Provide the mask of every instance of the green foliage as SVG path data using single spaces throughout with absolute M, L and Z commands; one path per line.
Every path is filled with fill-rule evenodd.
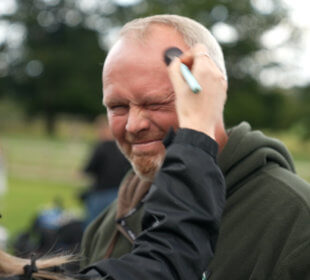
M 310 101 L 310 85 L 308 85 L 308 86 L 302 89 L 301 90 L 299 98 L 300 98 L 300 105 L 301 105 L 299 109 L 302 113 L 302 118 L 300 119 L 300 123 L 303 127 L 304 128 L 303 137 L 305 140 L 309 140 L 310 138 L 310 105 L 309 107 Z
M 29 116 L 33 116 L 39 114 L 44 115 L 47 121 L 49 131 L 53 132 L 56 115 L 63 112 L 93 117 L 103 111 L 102 102 L 101 77 L 101 62 L 105 59 L 106 52 L 99 47 L 97 33 L 80 24 L 70 27 L 65 21 L 66 15 L 72 8 L 62 0 L 56 5 L 51 6 L 45 1 L 20 1 L 17 13 L 12 16 L 11 21 L 22 22 L 28 32 L 24 44 L 25 49 L 23 59 L 11 67 L 11 75 L 14 80 L 13 88 L 15 97 L 25 105 Z
M 287 129 L 294 125 L 303 116 L 303 112 L 300 109 L 301 103 L 298 99 L 296 94 L 286 94 L 280 89 L 269 89 L 258 87 L 257 90 L 250 91 L 248 90 L 242 91 L 241 89 L 237 94 L 237 96 L 230 96 L 235 93 L 228 91 L 228 100 L 225 111 L 225 116 L 227 125 L 230 126 L 234 125 L 244 120 L 250 122 L 253 127 L 260 128 L 266 128 L 282 130 Z

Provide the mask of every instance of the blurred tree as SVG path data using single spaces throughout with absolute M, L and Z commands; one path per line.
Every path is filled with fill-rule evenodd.
M 304 140 L 309 140 L 310 138 L 310 90 L 310 84 L 306 85 L 308 86 L 299 89 L 300 94 L 299 95 L 300 103 L 299 101 L 299 106 L 298 108 L 301 113 L 301 116 L 300 123 L 302 127 L 302 136 Z
M 279 69 L 282 65 L 274 59 L 273 50 L 267 49 L 263 39 L 267 32 L 283 24 L 288 32 L 286 38 L 280 42 L 280 46 L 291 45 L 299 36 L 298 30 L 287 20 L 285 8 L 280 0 L 211 0 L 207 1 L 197 0 L 75 0 L 19 0 L 16 13 L 6 18 L 24 27 L 26 35 L 22 46 L 23 56 L 14 55 L 16 59 L 8 74 L 14 78 L 17 85 L 15 92 L 19 99 L 25 101 L 29 114 L 42 113 L 46 116 L 49 130 L 52 131 L 55 117 L 60 112 L 67 112 L 92 116 L 101 110 L 100 62 L 104 61 L 105 56 L 114 34 L 124 23 L 134 18 L 155 14 L 170 13 L 184 15 L 197 20 L 210 29 L 220 42 L 224 51 L 229 78 L 229 97 L 225 118 L 229 126 L 245 119 L 250 121 L 254 127 L 284 127 L 284 120 L 296 113 L 295 106 L 286 106 L 295 98 L 284 94 L 287 90 L 264 86 L 264 70 Z
M 99 47 L 97 33 L 83 25 L 83 15 L 79 13 L 74 3 L 69 1 L 19 1 L 16 13 L 9 18 L 13 24 L 23 26 L 26 34 L 22 47 L 23 54 L 20 58 L 13 61 L 10 70 L 10 74 L 14 79 L 14 96 L 25 105 L 29 116 L 39 114 L 45 117 L 48 132 L 52 134 L 54 131 L 57 114 L 62 113 L 70 113 L 92 117 L 103 111 L 101 94 L 102 88 L 100 80 L 101 66 L 107 52 Z

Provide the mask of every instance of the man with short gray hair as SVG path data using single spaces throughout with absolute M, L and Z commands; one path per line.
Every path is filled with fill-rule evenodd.
M 250 125 L 245 122 L 229 130 L 225 129 L 223 113 L 227 87 L 226 71 L 222 51 L 217 42 L 207 29 L 195 21 L 188 18 L 174 15 L 158 15 L 132 21 L 124 26 L 117 41 L 111 49 L 105 61 L 103 72 L 103 101 L 107 109 L 110 127 L 120 149 L 131 162 L 133 169 L 124 179 L 121 185 L 117 200 L 91 224 L 84 236 L 82 247 L 85 256 L 84 265 L 106 258 L 118 258 L 131 250 L 133 241 L 141 231 L 141 221 L 143 213 L 143 199 L 162 164 L 165 153 L 164 139 L 171 128 L 176 130 L 180 127 L 193 127 L 199 131 L 212 127 L 208 134 L 219 144 L 218 163 L 226 179 L 227 203 L 222 220 L 214 258 L 210 265 L 206 264 L 203 278 L 214 279 L 310 279 L 308 260 L 310 253 L 310 186 L 295 174 L 292 158 L 283 144 L 276 140 L 267 137 L 258 131 L 252 131 Z M 207 92 L 205 101 L 198 100 L 203 95 L 198 93 L 196 98 L 186 99 L 185 84 L 183 102 L 187 102 L 187 106 L 182 106 L 182 112 L 176 112 L 177 104 L 181 100 L 175 98 L 174 88 L 169 77 L 167 68 L 163 60 L 163 53 L 169 47 L 177 47 L 185 54 L 174 61 L 171 69 L 177 69 L 181 62 L 189 67 L 194 74 L 197 68 L 201 70 L 195 75 Z M 197 172 L 190 175 L 193 182 L 199 182 L 201 173 Z M 192 55 L 201 57 L 193 64 Z M 191 115 L 188 110 L 198 112 Z M 180 114 L 185 117 L 178 120 Z M 203 239 L 200 246 L 204 246 Z

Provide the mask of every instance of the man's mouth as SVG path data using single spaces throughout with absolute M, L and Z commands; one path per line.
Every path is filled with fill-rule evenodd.
M 136 155 L 143 155 L 152 153 L 158 153 L 162 147 L 163 146 L 162 141 L 163 140 L 149 140 L 147 141 L 137 141 L 131 144 L 132 148 L 132 153 Z

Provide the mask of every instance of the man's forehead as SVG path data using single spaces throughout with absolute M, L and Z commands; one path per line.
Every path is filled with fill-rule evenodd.
M 156 79 L 158 78 L 162 79 L 162 75 L 167 75 L 166 68 L 163 58 L 163 52 L 159 49 L 150 50 L 147 46 L 131 45 L 126 44 L 126 42 L 122 42 L 117 46 L 116 46 L 106 59 L 103 70 L 103 82 L 108 83 L 112 79 L 116 78 L 117 80 L 126 78 L 128 79 L 134 76 L 135 79 L 139 79 L 147 81 L 147 77 L 151 76 L 145 74 L 153 74 L 152 79 Z
M 129 38 L 121 38 L 112 48 L 109 53 L 105 61 L 104 67 L 104 71 L 110 68 L 116 64 L 116 63 L 120 64 L 125 61 L 136 63 L 141 63 L 150 60 L 157 52 L 159 57 L 160 50 L 154 47 L 148 41 L 144 42 L 135 41 Z
M 154 24 L 148 28 L 148 31 L 146 36 L 142 38 L 138 36 L 135 36 L 134 32 L 130 32 L 129 34 L 125 35 L 118 40 L 114 45 L 109 52 L 105 62 L 105 66 L 110 67 L 111 61 L 116 62 L 125 58 L 132 58 L 137 61 L 144 61 L 150 58 L 154 58 L 162 60 L 164 50 L 169 47 L 176 46 L 183 50 L 188 49 L 181 35 L 173 28 L 169 26 L 161 25 L 156 25 Z
M 111 77 L 115 72 L 122 72 L 125 68 L 138 62 L 140 54 L 144 52 L 139 49 L 139 44 L 132 42 L 128 42 L 121 38 L 112 48 L 108 54 L 104 63 L 103 72 L 103 83 L 107 83 Z

